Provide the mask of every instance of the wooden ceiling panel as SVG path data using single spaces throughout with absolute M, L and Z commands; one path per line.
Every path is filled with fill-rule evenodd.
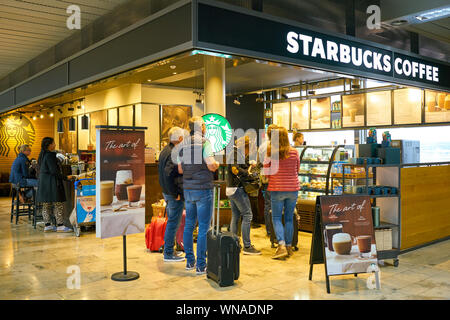
M 128 0 L 0 0 L 0 79 L 4 77 L 11 72 L 20 67 L 41 53 L 74 34 L 78 30 L 69 30 L 66 25 L 69 15 L 66 11 L 70 5 L 79 5 L 81 12 L 81 26 L 82 28 L 91 23 L 98 18 L 108 13 L 117 6 L 126 2 Z

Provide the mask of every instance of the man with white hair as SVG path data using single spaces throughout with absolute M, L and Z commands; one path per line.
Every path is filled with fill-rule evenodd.
M 11 172 L 9 182 L 15 185 L 22 187 L 37 187 L 37 181 L 36 177 L 31 177 L 29 168 L 31 163 L 28 158 L 31 153 L 31 149 L 29 145 L 25 144 L 20 146 L 19 151 L 18 157 L 14 161 L 11 167 Z M 27 202 L 32 196 L 32 191 L 30 188 L 24 196 L 19 192 L 19 197 L 21 202 Z
M 164 239 L 164 262 L 181 262 L 186 259 L 175 254 L 174 253 L 175 236 L 180 224 L 181 219 L 184 206 L 183 189 L 183 180 L 182 175 L 178 171 L 178 166 L 172 161 L 172 151 L 176 146 L 182 142 L 186 133 L 184 129 L 177 127 L 173 127 L 168 131 L 168 135 L 170 143 L 161 151 L 159 158 L 158 173 L 159 171 L 159 182 L 162 188 L 164 198 L 167 204 L 167 218 L 168 216 Z

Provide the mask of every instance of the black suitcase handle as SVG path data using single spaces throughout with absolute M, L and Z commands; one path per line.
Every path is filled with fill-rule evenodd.
M 212 228 L 213 234 L 218 235 L 220 230 L 220 225 L 219 221 L 220 217 L 220 190 L 221 184 L 225 184 L 225 181 L 217 180 L 213 182 L 214 187 L 213 188 L 213 196 L 212 217 Z M 214 212 L 215 208 L 216 192 L 217 194 L 217 213 L 216 211 L 217 219 L 217 225 L 215 222 L 215 216 Z M 214 229 L 216 229 L 215 233 Z

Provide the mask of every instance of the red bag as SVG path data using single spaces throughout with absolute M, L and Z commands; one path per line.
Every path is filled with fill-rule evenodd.
M 167 221 L 166 210 L 163 217 L 152 217 L 150 225 L 147 226 L 145 233 L 145 240 L 147 248 L 148 249 L 153 252 L 162 252 L 164 244 L 164 237 Z
M 183 236 L 185 224 L 186 212 L 187 211 L 183 210 L 182 216 L 179 228 L 178 229 L 176 235 L 176 249 L 179 251 L 184 251 L 184 247 Z

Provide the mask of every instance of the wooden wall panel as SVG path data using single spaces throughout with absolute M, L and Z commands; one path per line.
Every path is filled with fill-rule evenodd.
M 450 236 L 450 208 L 449 204 L 450 198 L 450 165 L 444 166 L 423 167 L 401 168 L 401 249 L 407 249 Z
M 37 159 L 39 155 L 41 142 L 44 137 L 54 137 L 54 126 L 53 119 L 46 117 L 42 119 L 38 118 L 34 120 L 26 115 L 22 115 L 22 120 L 19 113 L 12 113 L 4 116 L 0 118 L 0 172 L 10 172 L 11 166 L 18 153 L 18 147 L 22 144 L 27 144 L 31 145 L 32 152 L 29 159 L 33 158 Z

